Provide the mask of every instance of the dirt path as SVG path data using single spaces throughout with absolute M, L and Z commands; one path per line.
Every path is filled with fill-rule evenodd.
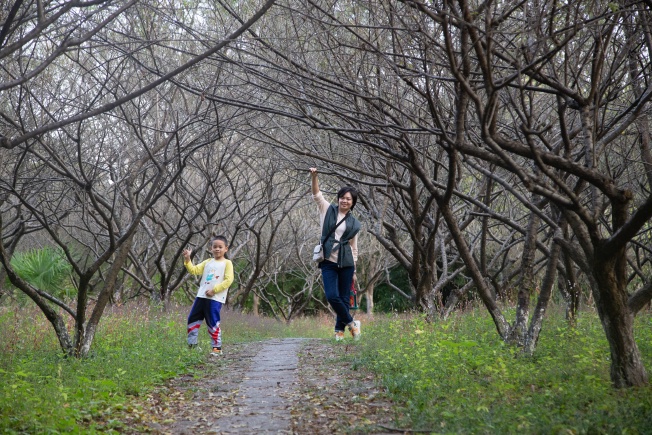
M 229 346 L 222 358 L 208 358 L 203 370 L 217 375 L 202 377 L 186 376 L 172 380 L 168 384 L 134 403 L 128 411 L 124 433 L 188 434 L 306 434 L 387 433 L 386 427 L 392 426 L 391 404 L 387 401 L 372 375 L 361 368 L 336 365 L 335 361 L 355 351 L 353 346 L 328 340 L 302 339 L 280 339 Z
M 215 422 L 212 428 L 225 433 L 291 433 L 291 418 L 287 410 L 297 390 L 297 379 L 298 351 L 303 340 L 299 339 L 285 339 L 266 342 L 253 359 L 239 387 L 240 405 L 237 413 L 227 416 L 220 416 Z

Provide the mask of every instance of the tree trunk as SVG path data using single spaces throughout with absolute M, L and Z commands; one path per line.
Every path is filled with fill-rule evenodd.
M 66 355 L 73 355 L 74 346 L 67 328 L 66 323 L 57 310 L 28 283 L 20 277 L 11 266 L 9 257 L 4 246 L 0 241 L 0 261 L 1 265 L 6 272 L 11 283 L 32 299 L 41 310 L 53 327 L 61 348 Z M 2 220 L 0 216 L 0 233 L 2 228 Z M 69 314 L 73 312 L 68 311 Z
M 7 275 L 5 270 L 3 269 L 5 268 L 0 268 L 0 300 L 7 292 L 4 287 L 4 283 L 5 283 L 7 279 Z
M 571 260 L 570 256 L 563 252 L 564 268 L 566 272 L 566 277 L 565 284 L 567 291 L 569 297 L 567 301 L 566 318 L 570 324 L 574 326 L 576 323 L 576 319 L 580 304 L 580 296 L 581 294 L 580 289 L 577 283 L 577 279 L 575 273 L 575 268 Z
M 489 231 L 489 215 L 482 216 L 480 251 L 480 269 L 483 276 L 488 276 L 487 263 L 487 242 Z M 491 204 L 491 196 L 493 188 L 493 180 L 488 174 L 485 178 L 484 194 L 482 200 L 483 204 L 489 208 Z
M 77 325 L 78 329 L 84 331 L 80 338 L 80 342 L 76 347 L 76 357 L 84 357 L 88 355 L 98 326 L 105 308 L 109 301 L 112 294 L 121 270 L 127 259 L 135 231 L 133 231 L 118 249 L 115 256 L 106 278 L 105 284 L 100 293 L 97 300 L 90 317 L 86 325 Z
M 620 257 L 625 255 L 624 250 L 618 255 L 600 255 L 596 249 L 596 256 L 593 269 L 597 288 L 593 289 L 594 300 L 610 347 L 611 361 L 611 379 L 614 387 L 618 388 L 647 385 L 648 376 L 641 360 L 641 355 L 634 338 L 633 329 L 633 323 L 634 317 L 627 304 L 627 293 L 617 270 Z
M 168 288 L 167 286 L 163 292 L 162 290 L 163 298 L 163 302 L 164 312 L 169 313 L 172 307 L 172 293 L 173 295 L 172 289 Z
M 540 292 L 528 332 L 525 338 L 524 349 L 524 354 L 533 355 L 543 324 L 543 320 L 551 295 L 557 272 L 557 265 L 561 249 L 561 245 L 555 242 L 553 237 L 545 275 L 542 283 Z
M 516 313 L 516 318 L 513 326 L 510 331 L 506 341 L 511 344 L 515 344 L 522 347 L 525 344 L 531 295 L 535 293 L 534 265 L 536 252 L 536 245 L 538 230 L 540 219 L 536 213 L 531 213 L 530 215 L 523 251 L 521 266 L 521 275 L 520 284 L 518 287 L 518 293 Z M 535 194 L 532 199 L 533 204 L 537 203 L 538 199 Z
M 252 314 L 255 316 L 259 316 L 259 311 L 260 299 L 259 295 L 255 292 L 253 292 L 253 293 Z
M 478 293 L 486 308 L 489 312 L 493 320 L 498 333 L 501 338 L 505 339 L 507 335 L 508 327 L 506 320 L 494 298 L 491 295 L 491 291 L 488 286 L 460 230 L 456 220 L 448 204 L 440 204 L 440 210 L 447 225 L 460 254 L 461 259 L 463 260 L 469 271 L 477 288 Z
M 366 312 L 369 316 L 373 315 L 374 307 L 374 303 L 373 299 L 374 295 L 374 286 L 368 286 L 364 294 L 364 296 L 366 300 Z
M 452 290 L 446 300 L 445 306 L 442 308 L 441 317 L 443 320 L 447 319 L 455 307 L 458 301 L 465 295 L 469 288 L 471 288 L 475 281 L 469 281 L 461 288 L 457 288 Z

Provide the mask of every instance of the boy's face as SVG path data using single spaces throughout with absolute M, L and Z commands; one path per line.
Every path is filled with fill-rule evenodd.
M 215 259 L 219 259 L 224 257 L 224 255 L 228 250 L 228 248 L 225 243 L 221 240 L 214 240 L 211 247 L 211 251 L 213 254 Z

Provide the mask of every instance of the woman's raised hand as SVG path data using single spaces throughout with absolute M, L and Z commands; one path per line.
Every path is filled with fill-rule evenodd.
M 309 169 L 311 177 L 311 190 L 313 195 L 316 195 L 319 191 L 317 169 L 316 167 L 311 167 Z

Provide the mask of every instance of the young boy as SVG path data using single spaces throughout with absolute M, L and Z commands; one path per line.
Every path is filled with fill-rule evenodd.
M 188 272 L 194 275 L 202 275 L 200 286 L 196 297 L 188 317 L 188 334 L 187 339 L 189 347 L 196 347 L 198 340 L 198 330 L 205 319 L 212 342 L 212 348 L 211 355 L 218 356 L 222 353 L 222 336 L 220 326 L 220 310 L 226 299 L 229 287 L 234 279 L 234 275 L 232 262 L 224 257 L 228 250 L 227 239 L 223 236 L 214 236 L 211 241 L 211 250 L 213 257 L 194 266 L 190 258 L 192 251 L 188 249 L 183 250 L 184 264 Z

